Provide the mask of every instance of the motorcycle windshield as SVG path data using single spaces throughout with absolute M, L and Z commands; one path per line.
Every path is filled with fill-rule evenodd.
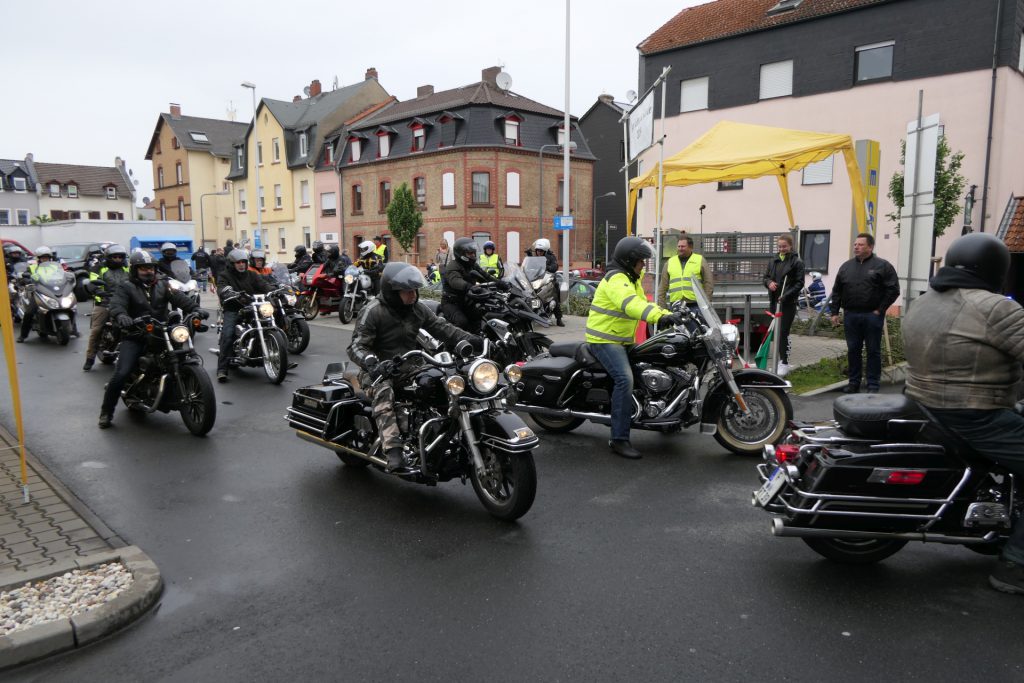
M 522 264 L 522 268 L 523 272 L 529 281 L 537 280 L 543 277 L 546 271 L 547 262 L 546 258 L 533 256 L 525 258 Z
M 170 263 L 171 272 L 176 280 L 182 283 L 187 283 L 192 279 L 189 265 L 183 259 L 176 259 Z
M 360 273 L 361 269 L 354 265 L 350 265 L 345 268 L 344 275 L 349 275 L 356 276 Z
M 522 269 L 516 264 L 509 263 L 505 265 L 505 269 L 502 280 L 514 285 L 524 292 L 532 292 L 532 288 L 530 282 L 526 277 Z
M 691 277 L 691 284 L 698 307 L 704 319 L 711 330 L 721 330 L 722 323 L 710 302 L 707 298 L 697 278 Z
M 271 268 L 271 275 L 277 282 L 282 284 L 289 283 L 290 279 L 290 274 L 286 265 L 281 263 L 274 263 Z
M 45 262 L 38 265 L 35 271 L 34 278 L 37 282 L 54 291 L 60 291 L 66 283 L 65 272 L 59 264 L 54 262 Z

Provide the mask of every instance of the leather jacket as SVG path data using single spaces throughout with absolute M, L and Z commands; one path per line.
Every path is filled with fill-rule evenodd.
M 350 359 L 365 370 L 365 358 L 369 355 L 374 355 L 381 361 L 388 360 L 412 350 L 419 348 L 416 339 L 418 331 L 422 328 L 452 348 L 461 340 L 472 341 L 475 337 L 434 314 L 428 307 L 419 301 L 407 311 L 397 312 L 379 296 L 365 307 L 360 314 L 347 354 Z
M 484 271 L 475 260 L 468 264 L 464 263 L 456 258 L 452 258 L 445 268 L 442 278 L 443 287 L 442 302 L 459 305 L 463 305 L 465 301 L 465 294 L 473 285 L 494 280 L 486 271 Z
M 267 279 L 253 271 L 247 270 L 240 273 L 232 267 L 224 270 L 218 281 L 218 294 L 221 298 L 223 310 L 230 311 L 237 311 L 243 306 L 238 300 L 225 297 L 225 291 L 228 287 L 239 293 L 253 294 L 258 293 L 267 294 L 275 288 Z
M 169 306 L 177 307 L 188 313 L 195 311 L 200 308 L 190 297 L 180 292 L 170 289 L 166 278 L 158 276 L 152 285 L 147 285 L 135 277 L 130 277 L 119 285 L 110 300 L 109 311 L 114 321 L 123 314 L 133 318 L 149 315 L 160 321 L 166 321 Z

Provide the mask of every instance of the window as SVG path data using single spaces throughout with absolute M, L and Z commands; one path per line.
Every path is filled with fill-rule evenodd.
M 520 173 L 513 171 L 506 172 L 506 206 L 520 206 Z
M 422 125 L 418 125 L 412 128 L 413 137 L 412 144 L 412 151 L 422 151 L 425 147 L 425 130 Z
M 283 193 L 281 184 L 274 184 L 274 195 L 275 209 L 281 209 L 283 206 Z
M 107 220 L 123 220 L 123 216 L 120 212 L 116 212 L 108 211 L 107 214 Z
M 684 113 L 688 112 L 708 109 L 709 77 L 704 77 L 685 80 L 681 82 L 681 96 L 680 111 Z
M 332 143 L 325 143 L 324 148 L 324 164 L 333 164 L 334 160 L 334 147 Z
M 311 247 L 311 231 L 310 227 L 306 226 L 303 229 L 303 243 L 307 248 Z
M 17 224 L 22 226 L 29 225 L 30 221 L 29 210 L 27 209 L 17 209 Z
M 117 192 L 116 187 L 110 186 L 106 188 L 106 195 L 107 199 L 113 200 L 117 200 Z
M 160 221 L 167 221 L 167 216 L 166 205 L 164 201 L 161 201 L 160 206 Z
M 278 228 L 279 250 L 283 252 L 287 250 L 286 241 L 286 228 Z
M 27 191 L 27 183 L 25 178 L 21 177 L 14 177 L 12 180 L 15 192 L 19 193 L 23 193 Z
M 802 174 L 802 185 L 832 184 L 833 173 L 834 157 L 830 156 L 822 161 L 810 164 L 804 167 Z
M 382 181 L 379 186 L 379 194 L 380 204 L 379 209 L 381 212 L 386 211 L 387 207 L 390 203 L 391 199 L 391 185 L 389 181 Z
M 722 181 L 718 182 L 718 191 L 737 190 L 743 190 L 743 180 L 735 180 L 733 181 Z
M 472 172 L 472 204 L 490 204 L 489 187 L 490 174 L 486 172 Z
M 303 157 L 307 156 L 308 152 L 308 143 L 307 134 L 303 131 L 299 136 L 299 155 Z
M 1018 66 L 1018 70 L 1024 72 L 1024 32 L 1022 32 L 1021 37 L 1020 46 L 1020 50 Z
M 361 184 L 354 184 L 352 187 L 352 215 L 358 215 L 363 213 L 362 192 L 362 188 Z
M 274 164 L 280 162 L 280 142 L 279 138 L 274 137 L 272 141 L 272 155 Z
M 209 140 L 207 134 L 203 132 L 194 131 L 190 131 L 190 135 L 193 141 L 201 143 L 209 143 Z
M 49 197 L 61 197 L 60 183 L 49 183 Z
M 860 83 L 892 78 L 892 73 L 894 41 L 885 42 L 857 47 L 855 51 L 855 83 Z
M 257 165 L 263 165 L 262 144 L 261 142 L 257 142 Z
M 248 235 L 247 230 L 241 230 L 240 233 L 241 243 L 245 243 L 248 239 Z
M 239 146 L 236 150 L 237 165 L 239 169 L 243 168 L 244 164 L 244 148 Z
M 238 189 L 238 196 L 239 212 L 246 212 L 247 208 L 246 195 L 246 189 Z
M 390 136 L 385 133 L 378 136 L 379 146 L 378 156 L 382 158 L 390 156 Z
M 91 220 L 99 220 L 102 214 L 98 211 L 91 211 L 89 212 L 88 213 L 88 219 Z
M 176 136 L 172 136 L 172 148 L 175 149 L 179 149 L 180 145 Z
M 800 232 L 800 245 L 799 254 L 804 262 L 806 271 L 819 271 L 824 273 L 828 271 L 829 259 L 830 231 L 809 231 L 805 230 Z
M 322 216 L 336 216 L 336 194 L 332 192 L 321 194 L 321 212 Z
M 305 207 L 309 205 L 309 187 L 308 180 L 301 180 L 300 183 L 300 198 L 301 206 Z
M 157 174 L 157 188 L 164 188 L 164 172 L 162 167 L 158 167 Z
M 361 155 L 361 141 L 358 139 L 350 139 L 351 158 L 351 162 L 359 162 Z
M 442 207 L 453 207 L 456 205 L 455 198 L 455 176 L 453 172 L 445 172 L 442 176 Z
M 565 143 L 565 131 L 564 127 L 559 127 L 557 131 L 557 135 L 556 139 L 558 146 L 563 146 Z
M 10 209 L 0 209 L 0 225 L 10 225 Z
M 778 62 L 761 65 L 760 76 L 760 92 L 759 96 L 761 100 L 792 95 L 793 89 L 793 60 Z
M 185 204 L 184 199 L 179 197 L 178 202 L 178 220 L 182 221 L 186 220 L 185 215 Z
M 81 212 L 79 211 L 70 211 L 68 215 L 68 217 L 72 220 L 79 220 L 81 217 Z
M 231 230 L 232 228 L 232 219 L 229 217 L 225 217 L 224 222 L 224 226 L 225 230 Z
M 510 117 L 505 119 L 504 130 L 504 135 L 506 144 L 520 146 L 520 121 L 514 117 Z
M 73 184 L 68 184 L 67 186 L 68 198 L 78 198 L 78 189 L 77 185 Z
M 182 165 L 179 161 L 175 166 L 176 180 L 177 185 L 183 184 L 183 172 Z
M 426 184 L 425 177 L 421 176 L 413 178 L 413 187 L 415 198 L 420 208 L 425 208 L 426 202 Z
M 258 189 L 258 200 L 259 210 L 261 211 L 265 210 L 265 198 L 264 189 L 261 185 Z
M 560 212 L 563 211 L 563 203 L 564 183 L 564 179 L 559 178 L 557 182 L 556 197 L 555 203 L 556 205 L 556 211 Z M 570 185 L 570 193 L 571 191 L 571 183 Z

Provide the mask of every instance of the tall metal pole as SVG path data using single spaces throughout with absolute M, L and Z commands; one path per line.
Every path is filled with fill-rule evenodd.
M 570 139 L 571 135 L 570 120 L 570 0 L 566 0 L 565 73 L 564 132 L 563 161 L 563 218 L 571 215 L 569 200 L 570 194 Z M 561 287 L 563 293 L 568 291 L 570 272 L 570 235 L 563 230 L 563 281 Z
M 905 299 L 904 311 L 908 310 L 912 302 L 912 294 L 911 289 L 913 285 L 914 267 L 914 245 L 917 220 L 918 199 L 921 171 L 921 159 L 923 144 L 923 90 L 919 90 L 919 102 L 916 131 L 915 130 L 916 144 L 914 166 L 914 183 L 912 189 L 909 240 L 908 248 L 910 255 L 907 272 L 907 290 L 904 295 Z M 882 311 L 883 317 L 886 312 Z
M 200 244 L 205 247 L 205 227 L 204 208 L 203 199 L 208 196 L 225 196 L 232 193 L 229 191 L 218 191 L 220 192 L 205 193 L 200 196 L 201 227 L 201 237 Z
M 258 154 L 256 152 L 259 144 L 258 133 L 257 106 L 255 90 L 256 88 L 255 84 L 250 82 L 242 82 L 242 86 L 251 90 L 252 94 L 253 114 L 253 152 L 251 155 L 254 165 L 254 177 L 256 186 L 255 201 L 257 224 L 257 230 L 260 234 L 260 238 L 262 241 L 262 212 L 260 187 L 259 164 Z
M 596 266 L 597 253 L 596 248 L 597 220 L 596 222 L 596 205 L 598 200 L 601 199 L 616 196 L 616 192 L 610 191 L 600 196 L 595 196 L 592 203 L 592 214 L 591 218 L 592 232 L 592 265 Z M 607 228 L 606 230 L 606 251 L 607 249 Z
M 655 273 L 654 291 L 659 292 L 661 272 L 661 252 L 664 193 L 664 172 L 663 168 L 664 158 L 665 132 L 666 88 L 667 82 L 665 78 L 668 72 L 668 67 L 662 71 L 661 121 L 661 137 L 659 141 L 659 148 L 658 199 L 656 210 L 657 221 L 656 228 L 656 247 L 654 263 Z

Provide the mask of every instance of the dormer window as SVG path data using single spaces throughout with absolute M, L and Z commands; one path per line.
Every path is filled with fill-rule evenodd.
M 334 161 L 333 144 L 329 143 L 325 143 L 324 148 L 324 164 L 332 164 Z
M 108 186 L 106 189 L 106 195 L 107 199 L 112 200 L 117 200 L 117 192 L 116 187 L 112 186 Z
M 76 184 L 67 184 L 67 193 L 69 198 L 78 198 L 78 188 Z
M 378 144 L 378 158 L 386 158 L 390 155 L 391 147 L 390 149 L 391 136 L 396 134 L 396 132 L 393 128 L 386 126 L 382 126 L 377 130 Z
M 308 152 L 308 141 L 307 134 L 303 132 L 299 134 L 299 156 L 303 157 L 307 156 Z
M 520 122 L 516 117 L 511 117 L 506 119 L 504 125 L 504 136 L 506 144 L 518 146 L 520 145 Z
M 774 6 L 767 10 L 766 15 L 771 16 L 796 9 L 801 4 L 802 0 L 779 0 L 779 2 Z
M 244 151 L 243 147 L 237 147 L 236 150 L 237 165 L 239 169 L 244 168 Z M 162 187 L 162 181 L 161 184 Z
M 416 152 L 425 150 L 425 128 L 421 125 L 414 125 L 412 129 L 412 151 Z
M 203 143 L 209 144 L 209 140 L 207 134 L 203 132 L 197 131 L 190 131 L 190 135 L 194 142 Z
M 49 196 L 57 198 L 61 196 L 60 184 L 55 182 L 49 184 Z
M 14 191 L 18 193 L 23 193 L 27 191 L 27 183 L 25 178 L 21 177 L 15 177 L 11 180 L 13 181 Z
M 349 139 L 351 155 L 350 160 L 353 163 L 358 162 L 361 157 L 361 139 L 354 137 Z
M 441 148 L 451 146 L 455 144 L 458 121 L 463 120 L 463 117 L 456 113 L 445 111 L 437 118 L 437 123 L 440 124 L 440 138 L 438 142 L 438 147 Z

